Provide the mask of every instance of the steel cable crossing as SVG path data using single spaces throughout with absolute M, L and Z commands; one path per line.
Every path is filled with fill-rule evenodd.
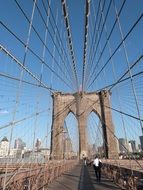
M 91 66 L 92 68 L 95 57 L 97 53 L 98 47 L 101 40 L 101 39 L 104 29 L 111 6 L 112 0 L 110 0 L 110 3 L 109 3 L 107 11 L 105 17 L 104 21 L 102 25 L 101 32 L 99 35 L 100 36 L 98 40 L 98 31 L 99 33 L 102 18 L 102 14 L 101 15 L 99 23 L 99 26 L 97 26 L 97 29 L 95 34 L 94 35 L 96 34 L 95 39 L 94 45 L 95 44 L 93 47 L 95 46 L 95 48 L 93 48 L 90 50 L 95 49 L 91 58 Z M 95 72 L 97 67 L 98 67 L 98 65 L 103 54 L 106 49 L 107 44 L 108 46 L 108 41 L 109 41 L 111 37 L 117 23 L 117 18 L 116 18 L 113 24 L 106 41 L 100 53 L 98 60 L 97 60 L 95 65 L 93 69 L 94 70 L 90 72 L 92 73 L 88 75 L 88 79 L 86 85 L 88 89 L 95 81 L 94 79 L 90 84 L 90 82 L 91 80 L 94 75 Z M 124 0 L 118 12 L 119 17 L 120 16 L 122 12 L 125 5 L 126 0 Z M 101 1 L 100 1 L 98 6 L 97 17 L 99 14 L 99 12 L 103 13 L 103 12 L 105 5 L 105 0 L 103 6 L 101 10 L 100 12 L 100 6 Z M 110 58 L 108 62 L 109 62 L 111 58 Z M 117 51 L 119 48 L 118 46 Z M 113 57 L 114 53 L 112 56 Z M 96 23 L 95 24 L 96 26 Z
M 96 44 L 98 44 L 99 46 L 100 41 L 99 37 L 100 35 L 100 39 L 101 38 L 105 22 L 104 22 L 102 26 L 101 24 L 102 19 L 102 14 L 100 14 L 104 11 L 105 5 L 107 1 L 104 0 L 102 9 L 100 12 L 101 1 L 102 0 L 100 0 L 98 6 L 97 10 L 97 14 L 96 15 L 95 10 L 93 10 L 94 17 L 95 17 L 93 32 L 91 39 L 91 45 L 89 46 L 90 50 L 89 48 L 88 64 L 88 67 L 86 75 L 87 76 L 86 80 L 86 84 L 85 85 L 87 89 L 87 85 L 88 79 L 89 81 L 91 77 L 92 79 L 92 74 L 90 74 L 92 70 L 90 69 L 93 67 L 95 56 L 95 51 L 96 53 L 98 49 Z M 110 0 L 110 1 L 107 11 L 106 16 L 106 20 L 110 9 L 110 8 L 112 0 Z M 101 33 L 99 34 L 99 31 L 101 30 Z M 93 4 L 93 8 L 94 9 L 94 5 Z M 100 29 L 100 27 L 101 27 L 103 28 Z M 94 69 L 93 70 L 94 72 Z
M 8 151 L 8 158 L 10 155 L 10 151 L 12 142 L 13 134 L 13 130 L 15 123 L 14 123 L 16 116 L 16 114 L 18 107 L 20 99 L 20 94 L 22 85 L 22 81 L 21 81 L 23 78 L 24 74 L 24 70 L 25 69 L 21 68 L 20 75 L 19 79 L 20 79 L 18 86 L 18 89 L 16 95 L 16 100 L 15 105 L 13 110 L 11 126 L 10 131 L 10 137 Z M 25 66 L 26 60 L 28 49 L 31 33 L 32 26 L 35 10 L 35 5 L 37 0 L 34 0 L 32 9 L 30 23 L 29 22 L 28 32 L 27 36 L 26 43 L 24 51 L 24 55 L 22 63 L 23 66 Z M 5 174 L 4 178 L 3 189 L 7 188 L 6 187 L 7 176 L 8 168 L 8 163 L 6 163 Z
M 44 63 L 41 57 L 34 52 L 29 46 L 28 49 L 41 63 L 43 62 L 45 66 L 52 72 L 62 81 L 71 89 L 71 85 L 70 87 L 69 85 L 60 75 L 55 72 L 56 71 L 52 69 L 44 60 Z M 25 48 L 26 44 L 27 43 L 25 43 L 15 34 L 2 22 L 0 20 L 0 24 L 4 26 L 4 28 L 14 36 Z M 2 46 L 1 44 L 0 46 Z
M 85 71 L 87 63 L 86 60 L 87 62 L 86 58 L 87 60 L 87 47 L 88 43 L 87 45 L 88 37 L 88 27 L 89 23 L 87 22 L 89 22 L 88 17 L 89 19 L 90 9 L 90 0 L 86 0 L 85 14 L 85 18 L 84 33 L 84 42 L 83 57 L 83 64 L 82 79 L 82 91 L 84 91 L 85 74 Z
M 52 71 L 55 75 L 56 76 L 62 81 L 71 89 L 71 88 L 67 82 L 59 75 L 44 61 L 43 60 L 40 56 L 39 58 L 39 55 L 34 52 L 29 46 L 28 49 L 38 60 L 40 60 L 41 63 L 45 65 L 48 69 Z M 51 57 L 53 57 L 53 58 L 55 62 L 58 66 L 63 74 L 64 74 L 63 71 L 63 70 L 60 65 L 59 65 L 57 60 L 54 58 L 52 54 L 49 50 L 45 43 L 44 42 L 41 38 L 39 34 L 36 30 L 34 26 L 32 24 L 32 27 L 34 31 L 40 40 L 43 45 L 45 46 L 49 53 Z M 25 48 L 26 44 L 13 32 L 1 21 L 2 22 L 0 22 L 2 26 L 3 24 L 3 27 L 13 35 Z M 29 22 L 29 20 L 27 16 L 24 11 L 16 0 L 15 1 L 21 11 L 28 22 Z M 43 21 L 45 25 L 46 25 L 45 21 Z M 53 37 L 50 34 L 51 38 Z M 70 74 L 67 76 L 71 76 Z M 37 3 L 36 6 L 37 8 Z M 39 8 L 38 11 L 39 13 Z M 47 29 L 47 26 L 46 27 Z
M 79 86 L 76 67 L 76 62 L 74 52 L 72 40 L 72 37 L 70 28 L 70 24 L 69 22 L 67 9 L 66 4 L 66 0 L 61 0 L 63 12 L 65 21 L 65 23 L 67 31 L 68 40 L 70 52 L 72 60 L 73 71 L 74 73 L 76 85 L 77 92 L 79 87 Z
M 140 121 L 140 118 L 135 117 L 129 114 L 127 114 L 123 112 L 121 112 L 106 105 L 104 105 L 105 107 L 111 110 L 113 110 L 126 115 L 127 116 L 128 116 Z M 109 131 L 109 133 L 111 133 L 114 137 L 114 138 L 118 140 L 118 138 L 109 127 L 109 126 L 106 125 L 107 124 L 103 122 L 105 121 L 101 121 L 104 123 Z M 143 169 L 143 167 L 136 158 L 132 155 L 132 157 L 137 164 L 138 164 L 141 169 Z M 97 101 L 94 101 L 90 98 L 87 97 L 85 98 L 93 102 L 93 104 L 98 103 L 96 104 L 101 104 Z M 122 148 L 123 147 L 127 150 L 127 154 L 129 154 L 129 152 L 126 147 L 122 144 Z M 104 139 L 103 140 L 104 142 Z
M 105 68 L 109 62 L 113 57 L 120 47 L 122 45 L 123 45 L 125 54 L 126 60 L 128 67 L 128 71 L 124 73 L 117 83 L 124 78 L 124 77 L 128 72 L 130 75 L 130 77 L 133 91 L 135 99 L 136 106 L 139 117 L 140 119 L 140 111 L 138 105 L 136 94 L 134 87 L 134 85 L 132 79 L 133 79 L 131 72 L 131 69 L 139 62 L 142 57 L 142 55 L 139 59 L 139 60 L 135 61 L 135 65 L 134 63 L 130 68 L 129 64 L 127 52 L 125 45 L 125 41 L 127 37 L 131 34 L 134 28 L 135 28 L 142 18 L 143 14 L 135 21 L 133 25 L 124 37 L 121 26 L 120 21 L 119 15 L 120 16 L 122 10 L 125 3 L 125 0 L 123 3 L 118 13 L 114 0 L 113 2 L 115 11 L 116 11 L 116 20 L 115 20 L 119 26 L 120 32 L 122 38 L 121 41 L 112 54 L 110 52 L 110 56 L 106 63 L 103 66 L 99 71 L 93 80 L 90 84 L 89 87 L 94 83 L 98 76 L 100 76 L 100 74 Z M 92 75 L 95 71 L 95 68 L 98 64 L 102 56 L 102 52 L 103 52 L 104 48 L 103 49 L 101 53 L 100 51 L 100 55 L 96 65 L 95 66 L 93 70 Z M 103 25 L 102 29 L 106 28 L 106 23 L 107 13 L 103 21 Z M 100 35 L 100 37 L 97 44 L 97 48 L 100 41 L 103 30 L 101 30 Z M 104 44 L 108 44 L 109 42 L 109 38 L 106 33 L 106 43 Z M 104 5 L 103 6 L 100 11 L 101 11 L 102 15 L 101 18 L 103 15 L 103 11 Z M 133 76 L 137 76 L 139 74 L 141 74 L 141 72 L 138 73 L 134 75 Z M 143 130 L 142 124 L 141 120 L 140 123 L 142 130 Z M 107 14 L 109 11 L 110 5 L 108 8 Z M 113 25 L 114 27 L 115 25 L 115 21 Z M 113 27 L 112 28 L 113 30 Z M 97 49 L 96 50 L 97 52 Z M 112 87 L 111 88 L 112 90 Z
M 62 58 L 68 60 L 66 61 L 64 60 L 62 61 L 66 63 L 68 67 L 65 68 L 69 68 L 70 72 L 68 72 L 70 75 L 71 70 L 72 72 L 71 64 L 68 58 L 68 54 L 64 46 L 61 36 L 60 32 L 55 20 L 52 9 L 51 8 L 49 0 L 47 0 L 47 2 L 49 9 L 50 10 L 51 17 L 50 16 L 49 19 L 49 23 L 51 24 L 53 32 L 54 30 L 54 28 L 55 25 L 57 33 L 56 38 L 56 39 L 58 43 L 60 47 L 61 45 L 61 49 L 63 56 L 64 54 L 64 58 Z M 47 13 L 48 14 L 46 10 L 46 6 L 44 0 L 42 0 L 42 5 L 43 3 L 44 10 L 46 14 L 48 17 Z M 73 72 L 70 76 L 72 77 L 72 81 L 74 81 L 74 77 Z M 54 23 L 54 25 L 53 27 L 53 23 L 52 25 L 51 16 L 52 18 L 52 19 Z M 37 9 L 39 9 L 38 6 Z M 39 14 L 41 14 L 40 12 Z
M 50 10 L 50 5 L 48 2 L 48 7 L 50 11 L 48 11 L 48 14 L 46 10 L 45 4 L 43 4 L 44 8 L 45 11 L 47 16 L 47 22 L 45 21 L 43 17 L 40 9 L 37 3 L 36 2 L 36 7 L 41 18 L 45 26 L 46 30 L 49 34 L 54 45 L 55 46 L 58 53 L 63 63 L 65 62 L 64 58 L 62 56 L 56 43 L 54 38 L 53 38 L 52 34 L 49 29 L 48 24 L 49 23 L 51 24 L 52 28 L 52 29 L 54 32 L 55 33 L 55 30 L 50 19 L 50 14 L 51 8 Z M 47 34 L 44 35 L 46 35 L 45 37 L 45 41 L 43 41 L 40 35 L 37 31 L 35 27 L 33 25 L 32 23 L 32 28 L 43 45 L 45 50 L 46 49 L 47 50 L 49 54 L 57 65 L 60 70 L 65 76 L 68 81 L 70 80 L 67 78 L 70 76 L 71 76 L 65 64 L 65 67 L 66 69 L 69 74 L 68 77 L 67 77 L 63 71 L 62 67 L 60 66 L 58 62 L 55 58 L 50 50 L 46 44 L 47 38 Z M 18 0 L 14 0 L 20 10 L 28 22 L 29 23 L 30 21 L 28 17 L 20 5 L 17 1 Z M 59 42 L 59 41 L 58 39 L 58 44 L 60 47 L 63 53 L 63 46 L 62 48 Z M 42 65 L 45 64 L 43 59 L 42 64 Z M 45 53 L 44 53 L 42 57 L 43 57 Z M 57 40 L 57 36 L 55 35 L 56 37 Z M 44 50 L 43 50 L 44 52 L 46 51 Z M 53 14 L 52 17 L 53 19 Z M 35 0 L 31 0 L 33 1 Z M 43 1 L 41 2 L 43 3 Z M 55 20 L 54 21 L 55 23 Z M 56 26 L 56 23 L 55 24 Z
M 89 85 L 88 88 L 92 87 L 91 86 L 99 76 L 100 74 L 103 70 L 107 66 L 111 59 L 119 49 L 123 43 L 135 28 L 139 22 L 140 22 L 143 17 L 143 15 L 142 13 L 139 17 L 127 33 L 118 45 L 112 54 L 100 70 L 97 74 Z M 95 71 L 95 70 L 94 69 L 92 75 Z M 99 59 L 97 63 L 98 63 L 100 59 Z M 103 49 L 102 52 L 103 54 Z M 95 69 L 95 67 L 93 68 Z M 100 57 L 101 59 L 101 56 Z
M 17 64 L 29 74 L 33 79 L 37 81 L 37 82 L 42 84 L 41 87 L 45 88 L 52 92 L 55 90 L 53 89 L 52 89 L 42 82 L 41 83 L 40 78 L 37 77 L 25 66 L 14 56 L 5 48 L 1 45 L 0 46 L 0 50 L 2 51 L 13 60 L 14 60 L 16 64 Z M 14 80 L 20 81 L 20 79 L 16 79 Z M 9 76 L 7 77 L 12 78 L 14 77 L 9 77 Z
M 61 59 L 64 64 L 64 68 L 65 67 L 68 74 L 68 77 L 70 77 L 71 78 L 71 82 L 73 83 L 73 79 L 71 77 L 72 77 L 68 68 L 65 63 L 68 63 L 69 61 L 67 57 L 68 57 L 60 36 L 59 30 L 57 26 L 57 24 L 53 15 L 52 11 L 49 0 L 48 3 L 48 14 L 47 12 L 45 2 L 44 4 L 43 0 L 42 1 L 43 7 L 48 19 L 48 23 L 50 23 L 55 36 L 55 40 L 54 38 L 53 40 L 52 34 L 49 29 L 48 25 L 45 21 L 42 15 L 42 13 L 38 5 L 36 3 L 36 7 L 41 18 L 44 24 L 46 29 L 46 33 L 48 32 L 54 45 L 54 46 L 56 49 Z M 42 41 L 42 42 L 44 46 L 44 50 L 46 47 L 46 49 L 49 53 L 50 55 L 53 59 L 60 69 L 60 70 L 63 74 L 63 70 L 62 68 L 58 63 L 58 62 L 50 51 L 46 44 L 47 38 L 47 37 L 45 37 L 45 42 Z M 54 27 L 50 18 L 50 13 L 54 22 L 55 28 Z M 60 53 L 59 49 L 55 41 L 56 38 L 57 42 L 62 52 Z M 55 29 L 57 31 L 57 35 L 55 31 Z M 70 63 L 68 66 L 70 67 Z M 47 34 L 45 34 L 46 36 L 47 36 Z M 63 53 L 64 57 L 62 55 Z M 67 77 L 67 76 L 64 77 L 68 78 Z M 34 31 L 37 33 L 35 30 Z M 58 38 L 57 36 L 58 33 Z M 66 59 L 67 61 L 64 60 Z M 33 1 L 35 0 L 31 0 Z
M 103 2 L 103 6 L 101 5 L 101 1 L 99 1 L 99 3 L 97 7 L 97 15 L 95 14 L 95 10 L 93 10 L 95 19 L 93 32 L 92 36 L 92 40 L 89 53 L 88 66 L 86 83 L 86 87 L 87 85 L 90 81 L 94 75 L 95 72 L 98 65 L 100 59 L 98 59 L 98 61 L 94 68 L 92 69 L 94 59 L 100 45 L 101 38 L 105 27 L 106 27 L 106 24 L 107 18 L 109 14 L 111 8 L 112 2 L 112 0 L 110 0 L 110 1 L 107 6 L 107 11 L 106 11 L 104 20 L 102 19 L 103 15 L 103 12 L 105 8 L 105 5 L 106 1 Z M 117 21 L 117 19 L 116 19 L 110 32 L 109 36 L 107 36 L 106 41 L 106 42 L 102 51 L 100 49 L 100 57 L 98 58 L 102 58 L 102 55 L 105 49 L 105 48 L 109 41 Z M 121 6 L 119 12 L 119 16 L 125 4 L 125 1 L 124 1 Z M 89 74 L 89 70 L 90 68 L 90 72 Z M 100 18 L 100 20 L 98 19 Z M 101 30 L 100 28 L 101 26 Z M 94 9 L 94 6 L 93 7 Z M 100 14 L 100 17 L 99 16 Z
M 127 76 L 130 70 L 132 70 L 136 65 L 142 61 L 142 55 L 129 67 L 119 78 L 118 77 L 114 83 L 105 86 L 104 85 L 102 89 L 98 89 L 98 90 L 102 90 L 106 88 L 109 88 L 111 90 L 115 87 L 122 82 L 126 81 L 142 74 L 143 74 L 143 71 L 141 71 L 131 75 L 132 76 Z M 25 64 L 23 67 L 23 64 L 19 64 L 19 61 L 13 56 L 8 52 L 8 56 L 10 57 L 20 65 L 21 65 L 23 70 L 27 72 L 31 77 L 39 83 L 37 84 L 41 84 L 41 86 L 39 87 L 50 89 L 48 90 L 54 91 L 54 89 L 48 88 L 42 81 L 42 77 L 40 77 L 40 79 L 34 76 L 34 74 L 29 71 L 25 66 Z M 122 112 L 122 110 L 116 109 L 113 107 L 108 107 L 108 108 L 124 115 L 128 116 L 137 120 L 143 121 L 143 120 L 138 117 L 137 117 L 134 115 L 129 114 L 126 112 Z M 4 77 L 10 78 L 10 79 L 19 81 L 20 82 L 37 86 L 38 88 L 38 85 L 25 81 L 24 80 L 1 73 L 0 75 Z M 84 63 L 86 63 L 87 44 L 87 36 L 85 36 L 86 40 L 83 42 L 85 42 L 84 47 Z M 88 75 L 85 75 L 85 71 L 84 71 L 86 64 L 84 64 L 83 67 L 84 74 L 82 79 L 84 80 L 84 78 Z M 1 50 L 7 54 L 5 48 L 1 47 Z M 97 46 L 100 46 L 100 42 L 99 41 L 97 42 Z M 104 5 L 101 9 L 101 13 L 102 12 Z M 109 41 L 108 36 L 106 40 Z M 112 53 L 110 56 L 112 60 Z M 101 55 L 102 53 L 103 49 L 100 53 Z M 103 24 L 104 22 L 106 20 L 103 20 Z M 45 41 L 43 45 L 45 46 Z M 64 53 L 62 48 L 61 52 L 62 51 Z M 99 36 L 98 35 L 98 39 L 99 40 Z M 27 47 L 28 49 L 30 48 L 28 47 Z M 54 41 L 56 44 L 55 40 Z M 93 63 L 92 61 L 91 63 Z M 15 122 L 14 124 L 16 124 Z M 42 1 L 43 3 L 43 0 Z M 60 45 L 60 42 L 59 43 Z M 107 43 L 108 45 L 108 42 Z M 92 52 L 92 49 L 91 50 Z M 53 54 L 52 55 L 53 57 Z M 43 58 L 42 59 L 43 61 Z M 104 68 L 103 69 L 104 71 Z M 99 75 L 100 77 L 100 74 Z M 84 82 L 83 83 L 84 85 Z M 106 105 L 105 106 L 106 108 Z

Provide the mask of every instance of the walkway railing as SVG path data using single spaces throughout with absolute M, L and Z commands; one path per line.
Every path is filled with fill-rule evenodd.
M 14 165 L 12 164 L 7 166 L 7 174 L 5 174 L 5 170 L 4 165 L 1 167 L 0 168 L 1 175 L 0 176 L 0 190 L 4 189 L 4 183 L 5 185 L 5 190 L 29 190 L 27 189 L 33 190 L 42 189 L 43 187 L 47 187 L 49 183 L 50 183 L 56 178 L 66 171 L 70 170 L 71 168 L 77 164 L 77 161 L 50 161 L 50 162 L 43 164 L 26 164 L 19 166 L 21 165 Z
M 102 173 L 109 178 L 113 180 L 113 182 L 114 182 L 119 185 L 124 189 L 131 190 L 139 190 L 143 189 L 143 170 L 138 170 L 134 168 L 128 168 L 128 164 L 126 167 L 126 163 L 123 167 L 123 162 L 121 162 L 122 164 L 122 166 L 114 163 L 114 166 L 111 160 L 111 163 L 106 163 L 104 162 L 102 169 Z M 129 164 L 129 161 L 128 162 Z

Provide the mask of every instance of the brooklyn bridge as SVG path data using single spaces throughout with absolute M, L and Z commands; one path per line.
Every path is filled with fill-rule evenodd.
M 143 190 L 143 45 L 142 39 L 143 29 L 143 4 L 141 0 L 135 1 L 123 0 L 26 0 L 0 0 L 0 7 L 0 119 L 0 190 L 112 190 L 124 189 L 131 190 Z M 101 180 L 97 180 L 94 165 L 96 156 L 101 162 Z

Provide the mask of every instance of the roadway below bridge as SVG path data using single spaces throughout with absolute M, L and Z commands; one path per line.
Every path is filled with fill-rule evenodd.
M 103 176 L 101 178 L 101 182 L 97 182 L 95 175 L 94 170 L 92 166 L 84 166 L 83 164 L 79 164 L 70 171 L 66 172 L 60 177 L 56 179 L 53 183 L 48 186 L 47 190 L 120 190 L 121 188 L 115 184 L 110 180 Z

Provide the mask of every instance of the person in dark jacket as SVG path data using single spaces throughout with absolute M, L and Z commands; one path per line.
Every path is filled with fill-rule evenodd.
M 94 168 L 97 181 L 100 182 L 101 180 L 101 171 L 102 163 L 100 159 L 99 160 L 98 156 L 96 156 L 93 162 L 93 166 Z

